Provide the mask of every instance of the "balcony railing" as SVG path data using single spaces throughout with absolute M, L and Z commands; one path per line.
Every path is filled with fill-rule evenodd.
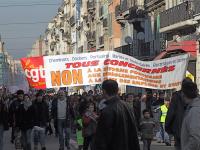
M 82 46 L 78 48 L 78 53 L 83 53 L 83 46 Z
M 145 16 L 145 12 L 143 8 L 141 7 L 143 6 L 134 6 L 130 8 L 129 9 L 129 13 L 130 13 L 128 18 L 129 20 L 134 19 L 144 18 Z
M 165 11 L 160 14 L 160 27 L 163 28 L 180 22 L 188 20 L 193 18 L 194 13 L 191 7 L 192 3 L 193 2 L 183 2 L 185 3 L 181 3 L 181 4 L 171 8 Z
M 73 26 L 75 25 L 75 17 L 73 15 L 70 19 L 70 25 Z
M 99 10 L 99 15 L 100 19 L 102 19 L 104 14 L 104 7 L 102 5 Z
M 103 27 L 106 28 L 108 27 L 108 20 L 109 19 L 105 18 L 103 20 Z
M 95 41 L 96 37 L 96 32 L 94 31 L 92 32 L 88 32 L 87 36 L 88 42 L 88 43 L 93 42 Z
M 104 45 L 104 36 L 100 36 L 99 39 L 99 47 L 103 47 Z
M 134 56 L 133 45 L 129 44 L 130 45 L 126 45 L 118 47 L 114 49 L 116 51 L 130 56 Z
M 125 0 L 121 2 L 121 11 L 124 12 L 128 10 L 128 4 L 127 0 Z
M 95 9 L 95 2 L 93 0 L 92 2 L 88 1 L 87 4 L 88 12 L 93 12 Z
M 115 18 L 117 19 L 121 14 L 121 9 L 120 5 L 117 5 L 115 8 Z
M 150 42 L 145 42 L 147 43 L 141 43 L 141 47 L 140 56 L 150 56 Z

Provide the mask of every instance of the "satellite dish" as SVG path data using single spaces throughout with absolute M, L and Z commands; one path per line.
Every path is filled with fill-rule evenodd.
M 133 42 L 133 41 L 132 37 L 128 36 L 125 37 L 125 42 L 128 44 L 132 44 Z
M 144 32 L 139 32 L 137 35 L 137 39 L 142 40 L 146 39 L 145 38 L 145 36 Z

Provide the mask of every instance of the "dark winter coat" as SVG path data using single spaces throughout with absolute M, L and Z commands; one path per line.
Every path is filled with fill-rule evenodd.
M 34 118 L 33 116 L 34 112 L 34 108 L 32 104 L 26 111 L 24 108 L 24 104 L 22 104 L 19 106 L 18 113 L 17 111 L 18 115 L 16 115 L 20 118 L 16 118 L 18 121 L 16 125 L 20 129 L 23 131 L 25 131 L 29 129 L 32 129 L 34 125 Z
M 200 150 L 200 118 L 200 98 L 198 97 L 194 99 L 193 100 L 188 106 L 184 116 L 181 133 L 181 149 L 184 150 Z
M 71 122 L 74 117 L 74 113 L 73 109 L 70 104 L 67 98 L 66 116 L 66 122 L 67 120 L 66 125 L 69 127 L 71 123 Z M 57 98 L 53 100 L 52 103 L 51 111 L 51 115 L 55 122 L 57 122 L 58 116 L 58 98 Z
M 17 113 L 20 105 L 21 105 L 21 100 L 14 100 L 11 104 L 9 110 L 9 121 L 12 126 L 17 125 L 15 124 L 19 124 L 17 119 L 15 119 L 20 117 L 18 115 L 20 114 Z
M 141 117 L 141 103 L 138 99 L 137 101 L 133 101 L 133 109 L 136 121 L 137 128 L 139 128 L 139 125 Z
M 0 124 L 2 124 L 4 128 L 4 130 L 8 130 L 9 128 L 8 121 L 9 123 L 8 115 L 9 117 L 8 110 L 8 109 L 5 104 L 1 101 L 0 102 Z
M 168 111 L 165 123 L 165 129 L 167 133 L 174 135 L 176 139 L 180 139 L 182 123 L 184 117 L 184 113 L 186 108 L 186 104 L 185 104 L 183 99 L 181 95 L 181 91 L 178 91 L 173 94 L 169 109 L 168 110 Z
M 42 102 L 38 102 L 36 101 L 33 105 L 33 114 L 34 126 L 45 127 L 46 127 L 48 122 L 49 122 L 49 109 L 47 103 L 43 101 Z
M 107 106 L 103 109 L 98 122 L 95 140 L 95 149 L 98 150 L 140 150 L 139 142 L 138 140 L 136 127 L 136 123 L 133 112 L 128 106 L 125 102 L 121 101 L 119 97 L 116 96 L 106 101 L 105 103 Z

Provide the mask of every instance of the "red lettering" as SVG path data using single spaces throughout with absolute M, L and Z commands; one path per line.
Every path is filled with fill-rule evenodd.
M 70 68 L 73 63 L 66 63 L 65 66 L 66 64 L 66 68 Z
M 127 67 L 128 63 L 129 62 L 120 61 L 118 65 L 120 66 Z
M 111 60 L 110 64 L 113 65 L 118 65 L 119 61 L 117 60 Z
M 81 62 L 76 62 L 73 64 L 73 68 L 77 68 L 81 67 Z
M 142 72 L 146 73 L 150 73 L 151 71 L 151 69 L 143 69 Z
M 163 73 L 167 72 L 168 68 L 169 67 L 165 66 L 161 68 L 161 73 Z
M 107 59 L 104 61 L 104 65 L 109 65 L 111 60 L 109 59 Z
M 171 66 L 168 67 L 168 72 L 171 72 L 175 70 L 175 65 Z
M 66 65 L 66 68 L 72 68 L 70 67 L 74 68 L 87 67 L 94 66 L 98 66 L 99 62 L 99 60 L 94 60 L 94 61 L 80 62 L 68 63 L 64 64 Z
M 160 73 L 161 69 L 159 68 L 155 68 L 157 69 L 153 69 L 151 73 Z
M 128 67 L 131 68 L 135 68 L 137 66 L 133 64 L 128 64 Z
M 98 66 L 99 64 L 99 60 L 96 60 L 91 62 L 91 66 Z

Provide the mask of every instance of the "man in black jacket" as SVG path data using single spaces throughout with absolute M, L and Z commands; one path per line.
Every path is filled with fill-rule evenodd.
M 107 80 L 103 82 L 102 87 L 104 93 L 107 101 L 105 102 L 106 106 L 102 111 L 98 122 L 95 141 L 95 149 L 98 150 L 140 150 L 139 143 L 137 135 L 136 122 L 134 116 L 134 114 L 130 107 L 117 96 L 118 92 L 118 84 L 116 81 L 112 80 Z
M 5 103 L 3 95 L 4 93 L 3 94 L 3 89 L 0 89 L 0 150 L 3 150 L 3 138 L 4 130 L 8 130 L 8 109 Z
M 40 142 L 42 150 L 46 150 L 45 143 L 45 130 L 49 120 L 49 112 L 48 105 L 43 100 L 43 93 L 44 92 L 40 91 L 36 94 L 36 100 L 33 105 L 33 112 L 34 130 L 34 150 L 38 150 L 38 145 Z
M 73 109 L 70 105 L 69 98 L 68 100 L 64 90 L 62 89 L 61 88 L 58 92 L 58 97 L 53 100 L 51 110 L 52 116 L 54 120 L 54 121 L 57 125 L 58 132 L 59 136 L 59 142 L 60 146 L 59 150 L 64 150 L 64 141 L 66 146 L 68 150 L 70 149 L 70 142 L 69 144 L 70 138 L 70 129 L 71 121 L 74 115 L 73 114 Z M 65 133 L 65 137 L 64 139 L 64 134 L 62 133 Z
M 18 121 L 16 125 L 16 127 L 18 127 L 21 132 L 21 134 L 23 150 L 31 150 L 31 134 L 33 126 L 33 114 L 34 114 L 32 102 L 29 96 L 29 95 L 24 94 L 26 95 L 24 95 L 24 100 L 19 107 L 17 114 L 18 112 L 18 118 L 16 118 Z
M 173 135 L 175 138 L 175 146 L 176 150 L 181 150 L 181 145 L 180 140 L 181 142 L 180 136 L 181 138 L 181 132 L 182 122 L 184 117 L 184 113 L 186 109 L 187 106 L 183 98 L 183 94 L 181 89 L 180 91 L 173 93 L 170 105 L 168 111 L 165 123 L 165 129 L 167 133 Z M 191 79 L 187 78 L 183 80 L 182 85 L 182 87 L 185 83 L 192 82 Z
M 17 93 L 16 99 L 15 97 L 14 99 L 10 106 L 9 111 L 9 120 L 10 124 L 12 127 L 12 129 L 11 142 L 14 143 L 15 137 L 15 135 L 17 132 L 16 124 L 20 124 L 17 122 L 20 121 L 16 118 L 19 118 L 19 113 L 17 113 L 19 109 L 19 107 L 24 100 L 24 91 L 22 90 L 18 90 Z

